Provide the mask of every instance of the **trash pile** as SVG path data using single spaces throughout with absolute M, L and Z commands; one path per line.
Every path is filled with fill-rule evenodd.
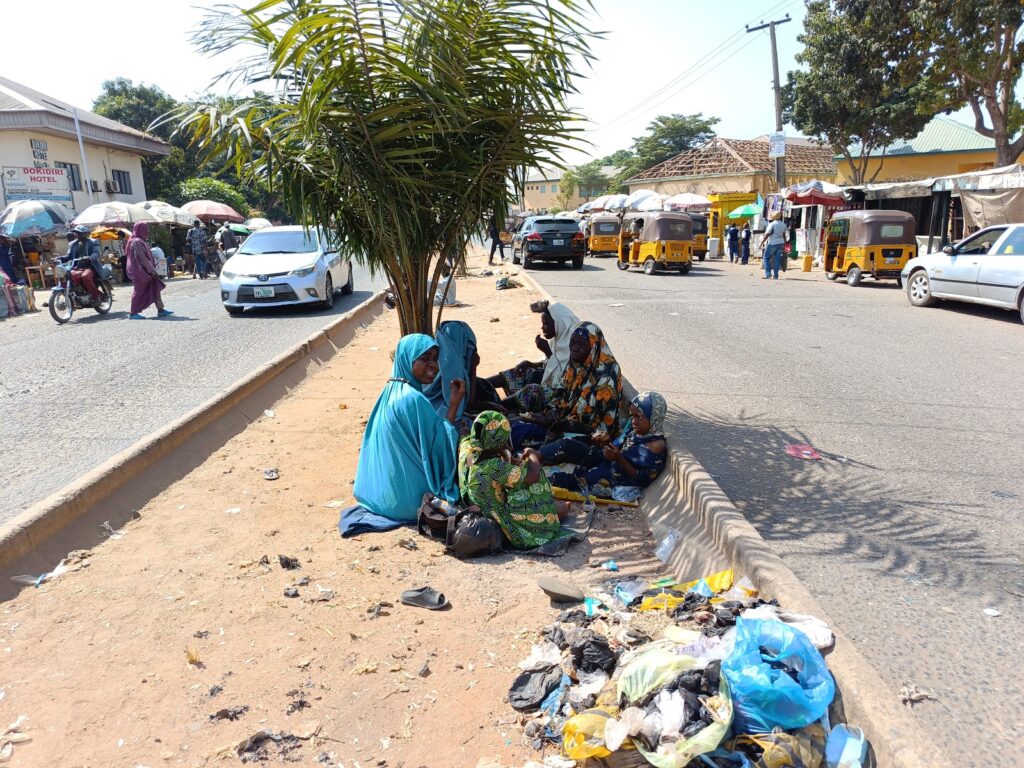
M 785 611 L 776 600 L 762 600 L 748 578 L 735 582 L 732 569 L 686 583 L 667 577 L 653 582 L 634 578 L 609 581 L 604 591 L 582 597 L 573 585 L 541 585 L 553 600 L 583 602 L 562 612 L 519 666 L 521 672 L 511 685 L 507 701 L 526 717 L 524 734 L 537 750 L 556 745 L 564 757 L 577 761 L 600 760 L 601 766 L 647 766 L 678 768 L 689 765 L 719 768 L 816 768 L 821 765 L 857 768 L 866 757 L 868 745 L 859 728 L 829 725 L 828 710 L 835 694 L 835 684 L 821 653 L 835 643 L 828 625 L 815 617 Z

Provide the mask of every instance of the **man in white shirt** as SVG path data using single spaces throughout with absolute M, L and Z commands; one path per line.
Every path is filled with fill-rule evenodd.
M 761 249 L 768 243 L 763 257 L 764 271 L 763 279 L 778 279 L 779 272 L 785 243 L 788 237 L 788 227 L 781 221 L 782 215 L 780 211 L 772 214 L 772 220 L 765 231 L 760 244 Z

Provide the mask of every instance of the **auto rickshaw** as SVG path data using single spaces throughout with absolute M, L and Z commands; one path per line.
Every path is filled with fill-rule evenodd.
M 589 236 L 587 242 L 587 249 L 590 255 L 617 255 L 619 235 L 621 224 L 619 215 L 611 213 L 597 213 L 592 216 L 589 222 Z
M 911 213 L 895 210 L 854 210 L 835 213 L 829 223 L 824 250 L 824 268 L 828 279 L 833 280 L 844 274 L 849 286 L 858 286 L 864 274 L 879 279 L 895 279 L 902 288 L 901 271 L 908 260 L 916 256 L 917 251 L 915 219 Z
M 708 249 L 707 245 L 708 229 L 708 219 L 707 215 L 699 213 L 687 212 L 693 223 L 693 254 L 701 263 L 705 260 Z
M 653 211 L 649 212 L 632 212 L 624 215 L 619 235 L 617 268 L 624 271 L 633 266 L 640 266 L 646 275 L 652 275 L 659 269 L 676 269 L 682 274 L 687 274 L 692 268 L 693 239 L 692 234 L 693 222 L 688 214 L 680 212 Z

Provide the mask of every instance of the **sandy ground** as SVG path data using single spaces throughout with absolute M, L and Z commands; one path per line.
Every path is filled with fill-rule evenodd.
M 235 745 L 261 730 L 292 735 L 279 743 L 265 742 L 259 754 L 270 764 L 381 766 L 516 766 L 537 755 L 525 742 L 515 713 L 504 700 L 516 668 L 540 630 L 558 614 L 535 585 L 541 574 L 564 574 L 584 588 L 610 576 L 589 563 L 614 557 L 626 573 L 661 574 L 650 536 L 637 511 L 600 512 L 590 538 L 558 560 L 509 555 L 463 562 L 444 555 L 441 546 L 407 529 L 342 541 L 332 500 L 349 503 L 362 427 L 387 375 L 398 334 L 396 317 L 390 313 L 359 333 L 347 347 L 275 407 L 274 416 L 261 418 L 140 510 L 141 516 L 91 553 L 88 566 L 37 588 L 28 588 L 0 607 L 0 727 L 26 714 L 24 730 L 32 740 L 14 745 L 11 766 L 198 766 L 239 764 Z M 539 296 L 525 287 L 496 292 L 493 276 L 459 280 L 461 307 L 446 311 L 445 318 L 467 320 L 477 332 L 484 375 L 538 355 L 532 344 L 540 319 L 527 308 Z M 402 606 L 397 599 L 402 590 L 429 584 L 445 593 L 454 607 L 445 613 Z M 283 570 L 277 555 L 298 557 L 299 569 Z M 297 598 L 286 598 L 283 589 L 308 577 Z M 271 483 L 262 478 L 267 467 L 278 467 L 281 478 Z M 399 546 L 408 537 L 418 542 L 414 551 Z

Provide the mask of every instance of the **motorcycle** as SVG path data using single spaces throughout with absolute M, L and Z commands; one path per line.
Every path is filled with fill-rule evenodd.
M 113 301 L 113 290 L 111 280 L 111 271 L 109 265 L 103 265 L 103 277 L 97 280 L 96 286 L 101 295 L 98 301 L 92 298 L 86 286 L 74 283 L 71 273 L 74 267 L 71 263 L 54 260 L 53 265 L 58 283 L 53 287 L 48 304 L 49 311 L 53 319 L 60 324 L 70 321 L 75 309 L 93 308 L 98 314 L 105 315 L 110 311 Z M 88 268 L 88 259 L 80 259 L 83 268 Z

